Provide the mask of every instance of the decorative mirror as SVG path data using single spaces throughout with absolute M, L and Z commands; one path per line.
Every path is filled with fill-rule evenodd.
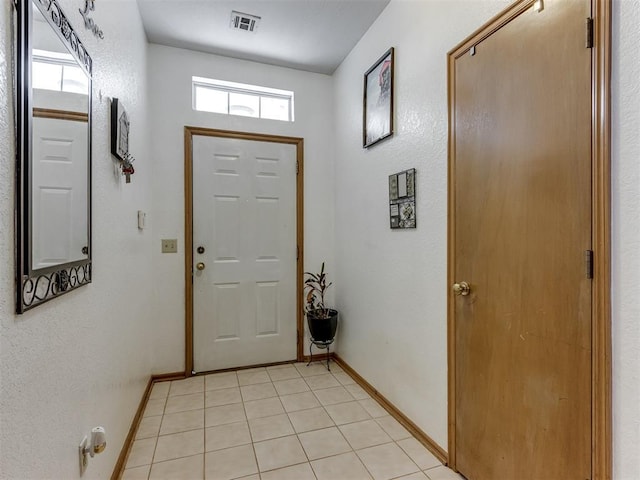
M 16 0 L 16 100 L 17 165 L 16 206 L 16 311 L 20 313 L 91 282 L 91 136 L 92 60 L 56 0 Z

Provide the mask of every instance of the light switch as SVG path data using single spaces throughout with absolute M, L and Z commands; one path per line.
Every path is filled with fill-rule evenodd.
M 142 230 L 145 228 L 146 224 L 146 213 L 140 210 L 138 210 L 138 229 Z

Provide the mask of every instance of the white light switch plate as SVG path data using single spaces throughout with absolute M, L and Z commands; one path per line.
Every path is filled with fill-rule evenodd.
M 138 210 L 138 227 L 141 231 L 142 230 L 145 228 L 146 224 L 146 213 L 140 210 Z

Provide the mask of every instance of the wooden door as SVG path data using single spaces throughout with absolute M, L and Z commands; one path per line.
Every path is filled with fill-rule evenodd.
M 591 16 L 589 0 L 545 0 L 543 11 L 524 10 L 475 46 L 450 62 L 451 164 L 451 282 L 468 282 L 471 289 L 468 295 L 451 294 L 455 356 L 455 464 L 458 471 L 471 480 L 519 479 L 582 480 L 591 478 L 591 284 L 586 259 L 591 245 L 591 50 L 585 47 L 586 19 Z
M 296 359 L 297 337 L 296 294 L 297 289 L 296 180 L 296 146 L 291 144 L 209 136 L 193 136 L 193 326 L 194 370 L 198 372 L 291 360 Z

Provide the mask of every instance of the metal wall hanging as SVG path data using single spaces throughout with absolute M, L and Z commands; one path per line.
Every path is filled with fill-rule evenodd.
M 390 217 L 390 228 L 395 229 L 416 228 L 416 213 L 415 190 L 415 169 L 410 169 L 389 176 L 389 195 Z
M 68 50 L 75 57 L 78 62 L 80 67 L 84 69 L 90 77 L 92 74 L 92 61 L 90 56 L 76 33 L 56 0 L 33 0 L 33 1 L 47 21 L 65 43 Z M 27 4 L 26 0 L 23 3 Z
M 380 58 L 376 62 L 364 75 L 363 114 L 363 147 L 366 148 L 388 137 L 393 134 L 394 76 L 394 48 L 392 47 Z
M 78 9 L 83 18 L 86 29 L 91 30 L 94 35 L 95 36 L 100 39 L 104 39 L 104 35 L 100 27 L 96 24 L 94 20 L 88 16 L 90 11 L 95 11 L 95 5 L 94 0 L 85 0 L 84 10 Z

